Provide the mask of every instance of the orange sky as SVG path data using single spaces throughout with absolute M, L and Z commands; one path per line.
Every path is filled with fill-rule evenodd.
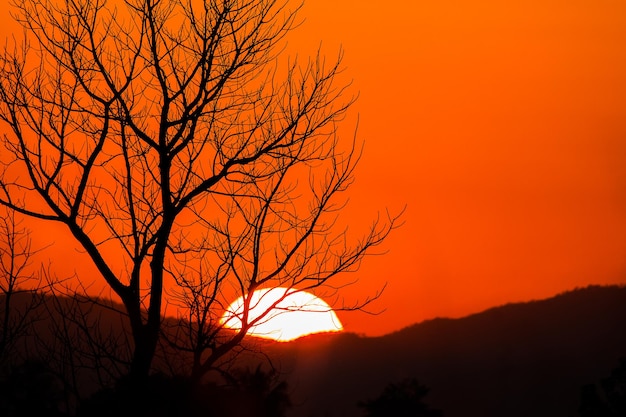
M 311 54 L 321 41 L 326 54 L 333 57 L 341 44 L 345 52 L 346 79 L 353 79 L 353 91 L 361 95 L 344 127 L 347 136 L 359 115 L 359 137 L 367 143 L 346 215 L 356 221 L 368 221 L 380 210 L 398 211 L 406 205 L 405 224 L 388 239 L 386 255 L 367 259 L 360 271 L 349 278 L 359 282 L 341 292 L 347 303 L 374 293 L 387 282 L 385 293 L 371 308 L 386 311 L 376 316 L 354 313 L 339 313 L 346 330 L 377 336 L 435 316 L 461 316 L 507 302 L 543 298 L 574 287 L 592 284 L 626 283 L 626 2 L 619 0 L 569 1 L 561 0 L 531 0 L 509 3 L 498 0 L 401 0 L 391 3 L 348 0 L 308 0 L 301 13 L 306 22 L 290 37 L 289 51 Z M 54 264 L 68 253 L 62 246 L 48 249 Z M 7 16 L 7 2 L 1 2 L 0 16 Z M 2 25 L 0 35 L 6 36 L 11 25 Z
M 351 209 L 369 213 L 385 204 L 393 210 L 407 204 L 406 224 L 389 239 L 387 255 L 369 260 L 357 275 L 361 281 L 348 295 L 362 295 L 376 283 L 387 282 L 387 288 L 377 307 L 386 309 L 384 314 L 372 317 L 353 313 L 340 315 L 347 329 L 377 335 L 435 316 L 460 316 L 500 304 L 550 296 L 567 289 L 590 284 L 626 283 L 626 2 L 618 0 L 576 1 L 538 0 L 503 2 L 498 0 L 402 1 L 391 2 L 309 1 L 302 12 L 307 19 L 301 31 L 324 40 L 327 51 L 343 44 L 346 68 L 361 96 L 354 110 L 360 114 L 360 137 L 366 141 L 366 153 L 352 194 Z

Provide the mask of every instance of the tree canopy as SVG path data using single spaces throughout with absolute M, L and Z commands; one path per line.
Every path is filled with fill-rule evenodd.
M 94 0 L 13 0 L 14 15 L 27 34 L 7 44 L 0 57 L 0 118 L 5 128 L 0 159 L 0 203 L 19 214 L 63 224 L 91 260 L 110 289 L 122 300 L 132 335 L 131 375 L 148 376 L 161 333 L 164 301 L 180 306 L 180 327 L 166 343 L 191 354 L 190 373 L 199 379 L 241 342 L 248 328 L 263 316 L 250 320 L 247 314 L 251 295 L 257 288 L 283 286 L 294 291 L 336 287 L 336 275 L 357 269 L 363 257 L 383 241 L 398 222 L 394 215 L 374 220 L 365 235 L 355 236 L 336 224 L 362 150 L 357 140 L 340 141 L 337 126 L 354 100 L 336 80 L 341 68 L 341 58 L 328 62 L 321 53 L 306 61 L 280 59 L 285 36 L 297 26 L 298 5 L 276 0 Z M 218 320 L 229 302 L 238 296 L 248 297 L 239 332 L 225 332 Z

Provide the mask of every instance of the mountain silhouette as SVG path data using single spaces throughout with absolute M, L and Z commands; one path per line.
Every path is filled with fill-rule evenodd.
M 578 416 L 581 386 L 601 380 L 626 356 L 626 287 L 602 287 L 594 286 L 568 292 L 546 300 L 505 305 L 460 319 L 436 319 L 417 324 L 386 336 L 371 338 L 350 334 L 309 336 L 288 344 L 275 344 L 271 348 L 292 389 L 293 416 L 362 416 L 356 403 L 377 397 L 389 383 L 413 377 L 431 389 L 425 401 L 448 417 L 515 417 L 530 416 L 539 417 Z

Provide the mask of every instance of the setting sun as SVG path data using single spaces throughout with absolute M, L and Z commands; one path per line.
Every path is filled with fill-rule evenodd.
M 342 325 L 332 308 L 325 302 L 311 293 L 278 287 L 269 289 L 263 289 L 255 291 L 250 302 L 249 322 L 259 321 L 249 329 L 248 334 L 260 337 L 272 339 L 279 341 L 290 341 L 305 335 L 326 332 L 337 332 L 343 330 Z M 241 329 L 241 317 L 243 313 L 244 297 L 240 297 L 229 306 L 221 321 L 227 327 L 233 329 Z M 259 318 L 269 311 L 264 317 Z M 276 302 L 276 306 L 271 308 Z

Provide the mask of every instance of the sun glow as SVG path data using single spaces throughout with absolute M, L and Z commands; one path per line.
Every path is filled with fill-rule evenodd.
M 305 335 L 326 332 L 337 332 L 344 329 L 332 308 L 325 302 L 311 293 L 278 287 L 275 288 L 256 290 L 251 298 L 248 322 L 259 321 L 248 330 L 248 334 L 260 337 L 272 339 L 279 341 L 290 341 Z M 221 320 L 224 326 L 236 330 L 241 329 L 244 306 L 244 298 L 240 297 L 228 307 Z M 276 306 L 272 308 L 273 304 L 280 300 Z

